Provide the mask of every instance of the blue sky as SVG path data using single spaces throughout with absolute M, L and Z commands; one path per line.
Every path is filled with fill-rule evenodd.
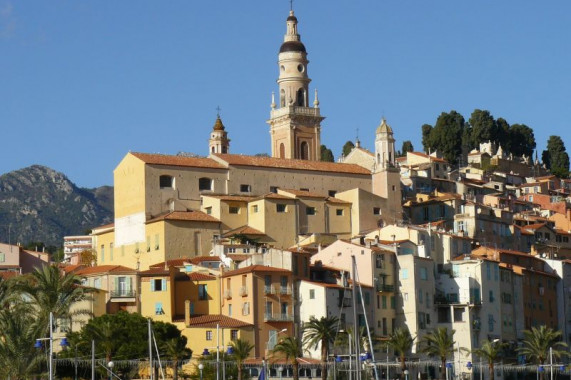
M 268 127 L 271 93 L 277 89 L 277 52 L 282 41 L 289 7 L 288 0 L 210 1 L 152 1 L 0 0 L 0 123 L 1 127 L 0 174 L 38 163 L 63 172 L 80 186 L 93 187 L 113 183 L 112 171 L 129 150 L 175 154 L 180 151 L 208 154 L 208 134 L 215 120 L 218 105 L 231 140 L 231 153 L 253 154 L 270 151 Z M 467 120 L 474 108 L 487 109 L 496 117 L 504 117 L 510 124 L 525 123 L 534 129 L 539 149 L 543 149 L 550 134 L 560 135 L 570 149 L 571 73 L 571 1 L 535 1 L 381 0 L 331 1 L 299 0 L 294 2 L 301 37 L 308 50 L 310 87 L 318 89 L 323 116 L 322 141 L 338 156 L 345 141 L 355 139 L 357 127 L 363 146 L 372 148 L 375 130 L 383 114 L 394 130 L 398 149 L 407 138 L 420 150 L 420 125 L 433 122 L 442 111 L 458 110 Z

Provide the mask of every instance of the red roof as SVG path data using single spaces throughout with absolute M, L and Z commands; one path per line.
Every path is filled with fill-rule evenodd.
M 327 195 L 321 194 L 316 193 L 308 191 L 291 189 L 279 189 L 279 191 L 282 191 L 293 195 L 297 197 L 316 198 L 323 199 L 327 198 Z
M 353 164 L 336 163 L 328 162 L 277 158 L 269 157 L 253 156 L 226 154 L 215 154 L 213 155 L 229 165 L 240 166 L 250 166 L 302 170 L 325 172 L 346 173 L 364 175 L 371 175 L 370 171 L 360 166 Z
M 252 324 L 245 322 L 223 315 L 200 315 L 202 316 L 192 317 L 187 324 L 187 328 L 209 327 L 232 328 L 249 327 L 253 326 Z
M 166 220 L 191 221 L 208 222 L 219 223 L 219 220 L 211 216 L 200 211 L 193 210 L 191 211 L 175 211 L 166 213 L 158 216 L 147 221 L 147 223 L 152 223 L 157 221 Z
M 199 272 L 192 272 L 187 274 L 190 280 L 195 281 L 206 281 L 215 280 L 216 278 L 216 276 Z
M 75 274 L 80 275 L 80 276 L 94 274 L 111 273 L 116 274 L 114 273 L 119 273 L 136 272 L 136 270 L 134 269 L 119 265 L 102 265 L 100 266 L 89 267 L 78 270 Z
M 246 225 L 246 226 L 239 227 L 235 229 L 231 230 L 227 232 L 222 235 L 224 237 L 228 237 L 236 235 L 248 235 L 265 236 L 266 234 L 252 227 Z
M 225 167 L 211 158 L 195 157 L 178 156 L 159 154 L 152 154 L 135 152 L 131 152 L 132 155 L 138 158 L 147 164 L 172 166 L 191 167 L 211 168 L 220 169 L 225 169 Z
M 274 272 L 291 274 L 291 271 L 285 269 L 279 268 L 260 265 L 253 265 L 248 267 L 240 268 L 235 270 L 229 271 L 223 274 L 222 277 L 227 277 L 241 274 L 257 272 Z

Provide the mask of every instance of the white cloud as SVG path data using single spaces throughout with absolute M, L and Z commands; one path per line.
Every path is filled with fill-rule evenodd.
M 0 38 L 8 38 L 12 36 L 16 26 L 16 21 L 13 14 L 13 4 L 7 0 L 0 3 Z

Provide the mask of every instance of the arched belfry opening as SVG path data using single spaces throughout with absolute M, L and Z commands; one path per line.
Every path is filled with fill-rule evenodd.
M 285 158 L 285 147 L 283 143 L 281 143 L 279 147 L 279 158 Z
M 309 146 L 307 142 L 303 141 L 300 145 L 300 158 L 303 160 L 308 160 L 309 158 Z
M 305 92 L 303 89 L 299 89 L 297 92 L 296 99 L 296 105 L 299 106 L 306 106 L 305 101 Z

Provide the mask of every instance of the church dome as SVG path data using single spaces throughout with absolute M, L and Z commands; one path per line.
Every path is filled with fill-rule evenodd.
M 303 43 L 299 41 L 286 41 L 281 45 L 280 49 L 280 53 L 287 52 L 299 52 L 306 53 L 306 49 Z
M 380 125 L 379 126 L 376 131 L 377 134 L 382 133 L 390 133 L 392 134 L 393 132 L 392 128 L 387 124 L 385 119 L 383 118 Z
M 213 130 L 216 131 L 224 131 L 225 129 L 225 128 L 219 116 L 218 116 L 214 125 Z

